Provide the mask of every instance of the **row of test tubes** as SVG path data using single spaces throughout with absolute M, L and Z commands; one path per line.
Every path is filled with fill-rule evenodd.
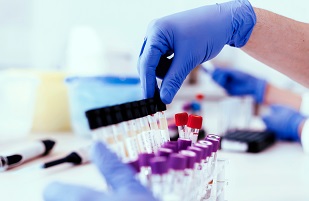
M 224 172 L 226 161 L 217 159 L 217 153 L 220 142 L 220 137 L 210 134 L 204 139 L 198 141 L 198 134 L 202 124 L 202 117 L 185 113 L 179 113 L 175 115 L 175 121 L 179 131 L 179 139 L 176 141 L 170 141 L 166 118 L 164 112 L 167 108 L 162 103 L 158 103 L 155 99 L 146 99 L 114 106 L 95 109 L 86 112 L 89 125 L 92 131 L 93 139 L 106 143 L 111 150 L 115 152 L 124 163 L 128 163 L 136 172 L 136 176 L 144 186 L 152 190 L 153 194 L 158 200 L 167 201 L 186 200 L 184 201 L 203 200 L 216 200 L 220 201 L 224 200 L 224 190 L 226 183 Z M 216 170 L 220 167 L 220 173 Z M 220 184 L 219 189 L 217 184 Z
M 94 140 L 102 141 L 108 145 L 110 149 L 114 151 L 121 158 L 123 162 L 128 162 L 136 160 L 138 158 L 138 154 L 143 153 L 155 153 L 165 142 L 170 141 L 166 117 L 164 112 L 166 109 L 165 105 L 159 104 L 153 99 L 146 99 L 144 100 L 131 102 L 118 105 L 90 110 L 86 112 L 86 114 L 90 128 L 92 131 L 92 136 Z

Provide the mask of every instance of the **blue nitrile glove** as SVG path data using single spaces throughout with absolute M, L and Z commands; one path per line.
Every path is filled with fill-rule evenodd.
M 93 148 L 93 162 L 95 163 L 99 170 L 106 180 L 107 184 L 111 187 L 112 191 L 106 193 L 98 191 L 85 187 L 73 185 L 64 184 L 60 183 L 52 183 L 45 189 L 44 194 L 44 199 L 47 201 L 125 201 L 155 201 L 155 199 L 150 191 L 143 186 L 142 186 L 140 182 L 135 179 L 133 170 L 128 166 L 120 162 L 117 156 L 109 150 L 106 146 L 101 143 L 96 143 Z
M 267 84 L 265 80 L 256 78 L 250 75 L 237 70 L 222 68 L 216 68 L 212 74 L 212 77 L 214 81 L 226 90 L 229 95 L 236 96 L 249 95 L 253 96 L 253 97 L 257 103 L 262 103 L 264 99 L 264 95 L 266 87 Z
M 171 102 L 177 92 L 190 71 L 200 64 L 215 57 L 222 49 L 226 44 L 237 47 L 241 47 L 246 44 L 250 36 L 256 21 L 256 17 L 253 8 L 247 0 L 236 0 L 230 2 L 201 7 L 167 16 L 157 20 L 150 24 L 142 47 L 138 64 L 138 68 L 145 97 L 148 98 L 153 97 L 156 84 L 156 70 L 161 56 L 169 52 L 174 52 L 174 57 L 172 63 L 167 72 L 163 79 L 160 91 L 160 95 L 163 102 L 167 104 Z
M 283 140 L 298 141 L 299 139 L 299 127 L 301 124 L 306 118 L 303 116 L 298 112 L 291 108 L 285 106 L 279 105 L 271 105 L 270 108 L 270 113 L 264 116 L 263 115 L 263 120 L 266 125 L 267 129 L 275 132 L 277 139 Z

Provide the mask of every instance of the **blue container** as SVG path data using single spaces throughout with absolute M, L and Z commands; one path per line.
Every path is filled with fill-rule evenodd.
M 68 77 L 65 81 L 68 87 L 70 109 L 71 123 L 74 133 L 86 137 L 90 137 L 90 131 L 87 120 L 85 114 L 86 110 L 102 107 L 133 101 L 142 99 L 142 91 L 139 78 L 133 77 L 125 77 L 103 76 L 95 76 L 93 77 Z

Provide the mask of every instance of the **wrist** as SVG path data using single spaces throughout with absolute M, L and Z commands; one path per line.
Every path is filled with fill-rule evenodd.
M 305 93 L 304 93 L 301 98 L 300 109 L 299 108 L 300 113 L 306 116 L 309 116 L 309 92 Z
M 300 108 L 301 102 L 301 97 L 300 95 L 285 89 L 279 88 L 271 84 L 268 84 L 265 91 L 263 104 L 264 103 L 267 104 L 280 104 L 285 105 L 300 111 L 300 113 L 305 114 L 303 113 L 302 113 Z
M 231 12 L 232 16 L 232 32 L 231 37 L 227 44 L 233 47 L 236 47 L 240 48 L 244 46 L 248 41 L 250 37 L 254 27 L 256 23 L 256 16 L 253 8 L 250 3 L 246 0 L 237 0 L 230 3 L 234 3 L 233 4 Z

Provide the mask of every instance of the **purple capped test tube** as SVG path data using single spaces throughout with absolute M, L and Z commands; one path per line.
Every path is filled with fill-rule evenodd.
M 217 161 L 217 153 L 219 146 L 219 140 L 211 138 L 206 137 L 205 140 L 211 142 L 213 144 L 212 153 L 212 158 L 210 172 L 210 180 L 212 180 L 213 179 L 215 175 L 214 175 L 216 167 Z
M 185 150 L 192 145 L 192 141 L 190 139 L 186 139 L 180 138 L 177 140 L 178 144 L 178 151 Z
M 151 174 L 150 161 L 152 157 L 153 159 L 154 155 L 153 153 L 141 153 L 138 158 L 140 169 L 139 178 L 142 184 L 145 186 L 149 187 L 150 183 L 150 176 Z
M 187 192 L 186 195 L 186 197 L 182 200 L 195 200 L 196 198 L 196 188 L 200 188 L 197 186 L 196 187 L 196 182 L 194 173 L 195 169 L 196 157 L 197 157 L 195 152 L 188 150 L 182 150 L 181 149 L 180 154 L 186 157 L 187 159 L 186 167 L 185 171 L 185 175 L 187 184 L 185 191 Z
M 203 151 L 202 158 L 202 163 L 201 161 L 203 168 L 203 172 L 201 176 L 202 177 L 201 182 L 200 193 L 201 197 L 205 197 L 205 196 L 207 192 L 208 179 L 210 174 L 210 166 L 209 157 L 207 157 L 211 154 L 212 148 L 212 146 L 209 146 L 205 144 L 196 143 L 195 146 L 195 147 L 199 148 Z
M 163 200 L 164 196 L 168 193 L 169 193 L 167 188 L 166 187 L 168 177 L 167 172 L 168 174 L 168 161 L 166 157 L 160 156 L 159 156 L 152 158 L 150 161 L 151 173 L 152 171 L 151 178 L 151 189 L 155 197 L 160 200 Z
M 193 193 L 195 196 L 196 197 L 200 196 L 200 192 L 199 190 L 202 183 L 203 173 L 204 172 L 202 164 L 202 157 L 203 153 L 202 149 L 201 149 L 197 147 L 190 147 L 186 150 L 194 151 L 192 152 L 196 153 L 196 160 L 194 174 L 194 179 L 195 183 L 194 185 L 196 190 Z
M 213 145 L 212 154 L 214 159 L 214 163 L 216 163 L 217 157 L 217 152 L 219 148 L 219 142 L 220 144 L 219 140 L 212 138 L 210 138 L 206 137 L 205 140 L 211 142 Z
M 186 179 L 187 179 L 184 175 L 184 170 L 185 172 L 187 162 L 187 158 L 180 154 L 175 153 L 171 154 L 168 160 L 169 166 L 169 174 L 168 186 L 169 192 L 169 198 L 175 200 L 183 200 L 183 199 L 185 195 L 186 183 L 187 185 Z

